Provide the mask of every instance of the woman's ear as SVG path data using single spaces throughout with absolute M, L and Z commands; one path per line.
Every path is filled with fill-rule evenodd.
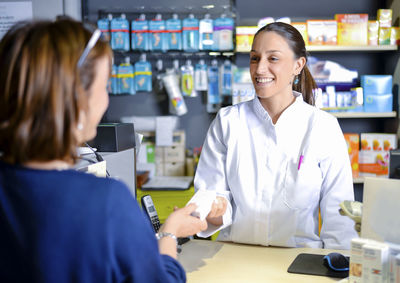
M 295 69 L 294 74 L 296 75 L 300 74 L 300 73 L 304 67 L 306 63 L 306 59 L 305 57 L 301 57 L 297 59 L 295 63 Z

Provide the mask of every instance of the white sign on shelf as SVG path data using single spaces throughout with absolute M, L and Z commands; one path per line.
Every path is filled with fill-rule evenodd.
M 32 5 L 32 1 L 26 1 L 22 2 L 0 2 L 0 40 L 5 34 L 16 22 L 24 20 L 30 20 L 33 18 Z

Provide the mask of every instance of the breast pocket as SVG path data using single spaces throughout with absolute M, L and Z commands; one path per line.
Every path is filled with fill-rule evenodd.
M 289 208 L 297 210 L 308 208 L 319 201 L 319 197 L 322 181 L 322 174 L 317 160 L 310 158 L 308 159 L 304 158 L 299 168 L 297 159 L 289 159 L 287 163 L 286 172 L 284 182 L 284 188 L 283 192 L 284 196 L 284 202 Z

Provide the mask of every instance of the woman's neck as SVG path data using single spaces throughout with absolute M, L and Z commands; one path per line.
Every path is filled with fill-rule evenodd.
M 25 166 L 33 169 L 50 170 L 62 170 L 69 169 L 72 165 L 72 164 L 62 160 L 53 160 L 51 161 L 30 161 L 23 164 Z
M 284 111 L 292 104 L 293 104 L 296 99 L 291 92 L 290 95 L 285 95 L 283 98 L 281 95 L 277 95 L 272 97 L 266 98 L 259 98 L 260 102 L 263 107 L 268 113 L 272 120 L 273 124 L 276 124 L 279 118 Z

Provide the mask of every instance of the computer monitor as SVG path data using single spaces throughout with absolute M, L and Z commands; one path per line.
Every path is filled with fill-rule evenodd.
M 396 150 L 394 150 L 390 151 L 389 166 L 389 178 L 391 178 L 400 179 L 400 150 L 398 149 Z
M 381 241 L 385 241 L 400 244 L 400 180 L 396 179 L 366 177 L 364 183 L 362 220 L 361 229 L 361 237 Z

